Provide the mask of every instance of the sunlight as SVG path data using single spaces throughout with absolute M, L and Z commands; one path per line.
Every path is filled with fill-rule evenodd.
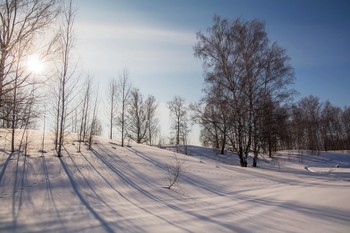
M 37 54 L 32 55 L 28 56 L 27 60 L 27 64 L 26 65 L 29 71 L 35 73 L 40 73 L 42 72 L 44 68 L 44 64 L 43 62 Z

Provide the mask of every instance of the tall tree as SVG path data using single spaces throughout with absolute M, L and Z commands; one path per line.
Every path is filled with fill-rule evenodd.
M 90 150 L 92 149 L 92 145 L 94 136 L 99 134 L 99 123 L 97 115 L 98 109 L 98 94 L 97 94 L 96 94 L 94 107 L 92 115 L 92 119 L 91 120 L 89 132 L 88 145 L 88 149 Z M 96 92 L 98 93 L 98 91 Z
M 148 136 L 147 132 L 148 128 L 147 115 L 147 109 L 143 99 L 143 97 L 139 89 L 135 88 L 131 91 L 130 96 L 130 102 L 128 110 L 127 119 L 128 117 L 127 133 L 129 138 L 138 143 L 144 143 L 148 140 Z
M 153 95 L 149 95 L 145 102 L 146 113 L 147 117 L 147 125 L 148 137 L 148 141 L 149 145 L 152 145 L 154 140 L 157 135 L 159 131 L 159 128 L 158 119 L 156 116 L 156 112 L 158 105 L 154 96 Z
M 108 107 L 109 129 L 109 138 L 112 139 L 113 139 L 113 129 L 116 124 L 116 118 L 118 103 L 117 99 L 118 97 L 118 83 L 116 79 L 112 79 L 109 83 L 108 89 L 107 92 L 107 101 Z
M 341 118 L 341 123 L 343 131 L 343 137 L 345 149 L 350 149 L 350 107 L 345 107 L 343 110 Z
M 331 150 L 342 149 L 343 147 L 343 131 L 341 118 L 342 114 L 342 109 L 338 107 L 334 106 L 328 101 L 326 101 L 323 105 L 320 114 L 320 128 L 321 138 L 324 150 Z
M 298 106 L 302 113 L 303 117 L 304 128 L 304 132 L 306 136 L 305 138 L 307 143 L 307 148 L 305 149 L 311 150 L 316 152 L 320 151 L 321 146 L 320 135 L 320 121 L 321 107 L 321 103 L 319 102 L 319 98 L 311 95 L 312 96 L 305 97 L 300 100 L 298 104 Z
M 194 47 L 195 55 L 203 60 L 205 75 L 205 81 L 207 85 L 207 93 L 218 88 L 222 90 L 219 101 L 224 100 L 229 103 L 229 108 L 227 114 L 230 118 L 229 121 L 232 127 L 227 135 L 233 150 L 236 151 L 240 159 L 241 166 L 247 166 L 247 159 L 249 152 L 253 152 L 253 146 L 254 140 L 261 140 L 253 133 L 261 131 L 257 129 L 258 118 L 262 111 L 261 102 L 265 100 L 268 95 L 274 102 L 279 103 L 287 99 L 292 92 L 286 87 L 294 81 L 293 69 L 289 63 L 289 58 L 284 50 L 275 43 L 269 45 L 264 23 L 258 20 L 246 21 L 239 18 L 231 21 L 215 15 L 213 26 L 208 28 L 206 34 L 199 32 L 197 34 L 197 42 Z M 257 141 L 254 145 L 258 145 Z
M 57 83 L 58 87 L 57 92 L 56 123 L 56 133 L 55 146 L 58 156 L 61 157 L 62 155 L 62 148 L 64 144 L 67 119 L 68 116 L 72 113 L 72 109 L 69 108 L 73 101 L 75 96 L 76 85 L 78 81 L 76 74 L 76 66 L 72 65 L 72 51 L 74 43 L 73 28 L 74 24 L 74 20 L 76 12 L 73 8 L 73 4 L 72 1 L 69 1 L 64 13 L 64 23 L 61 29 L 60 40 L 60 45 L 61 45 L 59 66 L 58 68 Z
M 117 117 L 117 124 L 121 133 L 121 142 L 123 148 L 124 146 L 124 141 L 126 137 L 126 131 L 127 121 L 126 116 L 127 110 L 129 103 L 129 99 L 132 85 L 131 84 L 129 78 L 129 74 L 128 72 L 125 68 L 122 73 L 121 73 L 119 77 L 118 88 L 119 96 L 118 101 L 120 104 L 120 111 Z
M 172 101 L 168 101 L 168 106 L 172 120 L 172 128 L 175 133 L 175 143 L 177 147 L 177 151 L 178 153 L 180 142 L 186 143 L 187 136 L 189 131 L 187 114 L 188 110 L 187 106 L 185 104 L 185 99 L 181 98 L 183 97 L 175 96 Z
M 89 75 L 86 80 L 84 85 L 83 94 L 80 117 L 81 117 L 80 121 L 80 125 L 78 143 L 78 151 L 80 151 L 81 147 L 81 143 L 85 141 L 88 134 L 88 129 L 90 112 L 92 93 L 92 79 Z
M 198 123 L 202 126 L 201 135 L 201 141 L 206 144 L 220 150 L 220 154 L 224 154 L 227 144 L 227 137 L 230 130 L 230 117 L 228 113 L 230 112 L 229 103 L 225 97 L 222 92 L 222 88 L 218 85 L 214 85 L 205 89 L 206 95 L 199 104 L 192 104 L 190 107 L 193 112 L 192 118 L 194 122 Z

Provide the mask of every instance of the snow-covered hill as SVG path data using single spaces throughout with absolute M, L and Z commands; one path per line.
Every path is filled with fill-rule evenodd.
M 51 139 L 46 138 L 45 153 L 39 152 L 41 145 L 41 134 L 33 131 L 29 137 L 29 156 L 7 153 L 9 145 L 4 133 L 0 139 L 0 232 L 350 232 L 350 154 L 322 153 L 318 155 L 311 155 L 307 153 L 281 152 L 277 159 L 261 159 L 258 168 L 242 168 L 235 165 L 235 155 L 218 156 L 214 150 L 198 147 L 190 147 L 190 156 L 177 155 L 185 161 L 180 182 L 170 190 L 165 188 L 168 184 L 167 165 L 173 162 L 174 153 L 170 151 L 143 145 L 134 144 L 123 148 L 116 143 L 99 137 L 90 152 L 83 145 L 81 153 L 77 153 L 77 144 L 72 137 L 62 158 L 55 158 Z

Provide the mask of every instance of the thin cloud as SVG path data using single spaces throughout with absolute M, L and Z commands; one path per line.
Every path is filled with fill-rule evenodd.
M 126 25 L 104 24 L 78 23 L 77 27 L 79 31 L 79 35 L 82 33 L 89 37 L 90 39 L 103 40 L 116 40 L 141 41 L 145 42 L 150 41 L 155 42 L 164 42 L 176 44 L 193 44 L 195 41 L 195 33 L 193 32 L 182 31 L 173 29 L 167 29 L 146 25 Z
M 84 59 L 85 66 L 97 65 L 96 68 L 104 71 L 114 69 L 119 65 L 128 67 L 149 74 L 183 71 L 192 71 L 200 69 L 200 66 L 194 57 L 192 47 L 195 42 L 195 33 L 183 31 L 146 26 L 124 25 L 125 26 L 106 24 L 108 25 L 80 23 L 77 27 L 80 43 L 78 44 L 81 55 Z

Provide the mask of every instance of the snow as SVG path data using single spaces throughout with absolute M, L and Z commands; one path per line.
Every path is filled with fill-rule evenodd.
M 174 152 L 149 146 L 135 144 L 122 148 L 114 141 L 98 137 L 91 152 L 83 145 L 81 153 L 77 152 L 77 143 L 72 135 L 65 147 L 66 151 L 62 158 L 55 157 L 51 140 L 47 134 L 45 149 L 48 153 L 40 153 L 41 143 L 41 133 L 33 131 L 30 136 L 29 156 L 8 153 L 9 148 L 8 135 L 1 133 L 0 144 L 0 232 L 350 232 L 350 155 L 334 152 L 323 152 L 319 155 L 314 155 L 308 152 L 282 151 L 273 159 L 263 158 L 259 161 L 258 168 L 241 168 L 235 154 L 229 153 L 223 156 L 211 149 L 193 146 L 189 148 L 190 156 L 178 155 L 179 159 L 185 159 L 183 174 L 179 182 L 170 190 L 165 188 L 168 184 L 167 164 L 172 163 Z

